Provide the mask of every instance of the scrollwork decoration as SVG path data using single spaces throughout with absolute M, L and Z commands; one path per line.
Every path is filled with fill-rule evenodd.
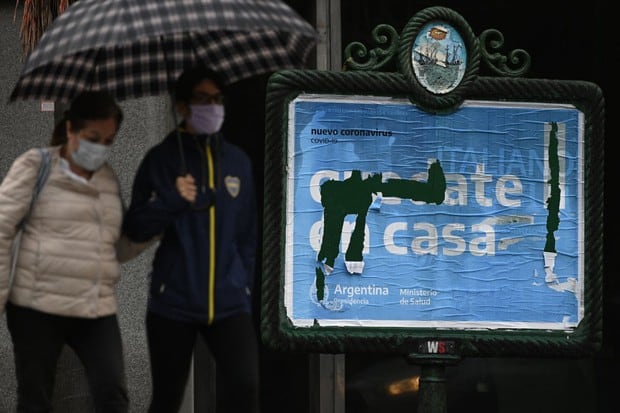
M 378 71 L 386 67 L 395 58 L 399 43 L 399 36 L 396 30 L 390 25 L 384 24 L 380 24 L 373 29 L 372 36 L 373 42 L 378 45 L 387 45 L 383 48 L 377 47 L 369 51 L 361 42 L 352 42 L 345 48 L 344 55 L 345 59 L 344 66 L 344 70 L 371 70 Z M 363 62 L 357 61 L 356 58 L 366 60 Z
M 524 49 L 514 49 L 505 56 L 498 51 L 504 46 L 504 37 L 502 33 L 495 29 L 486 29 L 479 37 L 481 56 L 491 70 L 503 76 L 516 77 L 522 76 L 529 71 L 531 63 L 530 55 Z

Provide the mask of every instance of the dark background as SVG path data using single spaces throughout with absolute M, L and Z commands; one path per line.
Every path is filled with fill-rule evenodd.
M 579 395 L 594 399 L 589 412 L 611 412 L 613 401 L 611 383 L 618 365 L 619 346 L 616 331 L 620 323 L 620 303 L 619 284 L 612 242 L 615 223 L 610 210 L 610 200 L 615 181 L 611 144 L 618 132 L 617 120 L 618 108 L 616 61 L 620 56 L 616 19 L 611 9 L 611 2 L 596 0 L 585 2 L 546 1 L 447 1 L 441 2 L 390 0 L 341 0 L 342 50 L 353 41 L 361 42 L 370 49 L 377 46 L 372 42 L 371 31 L 379 24 L 391 24 L 399 33 L 416 13 L 431 5 L 449 7 L 464 17 L 476 36 L 490 28 L 498 29 L 504 36 L 505 43 L 502 52 L 506 54 L 514 49 L 523 49 L 531 55 L 532 65 L 525 78 L 579 80 L 595 82 L 602 90 L 605 97 L 605 177 L 600 177 L 605 187 L 603 309 L 603 349 L 595 357 L 582 361 L 569 361 L 551 366 L 551 382 L 538 383 L 543 386 L 553 386 L 560 376 L 574 373 L 573 363 L 586 363 L 585 381 L 593 381 L 595 388 L 592 394 Z M 238 83 L 230 91 L 232 102 L 227 118 L 236 120 L 225 125 L 227 136 L 246 149 L 254 161 L 259 190 L 262 196 L 264 157 L 264 126 L 265 76 Z M 287 408 L 305 411 L 312 402 L 308 393 L 310 357 L 304 354 L 282 354 L 264 347 L 262 359 L 264 411 Z M 378 411 L 355 389 L 348 384 L 358 382 L 359 377 L 374 366 L 393 361 L 388 355 L 346 355 L 347 383 L 347 412 Z M 456 376 L 470 374 L 464 370 L 489 370 L 489 363 L 504 364 L 506 369 L 515 368 L 514 364 L 548 366 L 550 361 L 536 359 L 535 355 L 529 360 L 469 360 Z M 456 398 L 460 404 L 451 403 L 451 413 L 475 407 L 480 411 L 485 411 L 481 399 L 464 395 Z M 314 23 L 314 1 L 286 1 L 308 20 Z M 579 404 L 568 403 L 561 408 L 543 410 L 548 413 L 561 410 L 566 413 L 580 410 Z M 496 76 L 481 63 L 480 76 Z M 257 296 L 256 317 L 259 326 L 261 302 Z M 376 376 L 387 375 L 383 369 L 369 373 Z M 374 386 L 382 386 L 381 377 L 375 377 Z M 400 363 L 391 369 L 406 368 L 406 364 Z M 494 411 L 496 404 L 491 402 L 487 411 Z M 407 411 L 415 412 L 415 405 L 410 405 Z M 378 404 L 387 407 L 386 401 L 378 400 Z M 401 411 L 395 406 L 390 406 L 391 411 Z

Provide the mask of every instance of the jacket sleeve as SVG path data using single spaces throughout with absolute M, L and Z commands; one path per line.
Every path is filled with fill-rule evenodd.
M 172 224 L 175 218 L 190 207 L 189 202 L 182 198 L 178 192 L 175 185 L 176 175 L 173 168 L 165 162 L 157 162 L 156 152 L 152 149 L 145 157 L 139 167 L 134 180 L 130 205 L 124 217 L 123 232 L 128 238 L 135 242 L 146 242 L 156 237 L 161 236 L 168 226 Z
M 121 236 L 115 245 L 117 258 L 121 264 L 129 261 L 135 258 L 160 240 L 161 236 L 156 236 L 146 241 L 142 242 L 137 242 L 133 241 L 125 234 L 121 234 Z
M 40 157 L 37 149 L 32 149 L 18 157 L 11 166 L 0 186 L 0 315 L 4 312 L 9 293 L 9 281 L 11 261 L 11 247 L 16 233 L 17 225 L 26 214 L 30 205 L 34 186 L 40 163 Z

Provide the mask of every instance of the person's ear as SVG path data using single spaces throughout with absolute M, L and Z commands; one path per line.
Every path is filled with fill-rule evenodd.
M 190 117 L 189 116 L 191 111 L 189 107 L 185 102 L 180 101 L 176 103 L 176 108 L 178 113 L 184 118 Z
M 75 149 L 77 147 L 79 139 L 75 133 L 71 121 L 67 120 L 66 121 L 65 126 L 66 142 L 70 147 Z
M 67 142 L 69 143 L 75 140 L 76 140 L 76 134 L 73 128 L 71 121 L 67 120 L 66 119 L 65 127 L 65 131 Z

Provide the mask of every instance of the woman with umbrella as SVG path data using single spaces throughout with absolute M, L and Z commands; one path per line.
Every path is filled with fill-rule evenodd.
M 255 283 L 255 263 L 257 244 L 257 212 L 252 166 L 248 156 L 239 148 L 224 140 L 220 130 L 224 120 L 224 86 L 217 74 L 202 65 L 183 71 L 176 83 L 174 98 L 177 111 L 185 119 L 162 142 L 149 150 L 139 167 L 134 180 L 131 204 L 125 216 L 124 231 L 133 241 L 146 241 L 160 235 L 161 240 L 155 254 L 150 281 L 146 324 L 153 385 L 150 413 L 176 413 L 181 405 L 189 373 L 196 337 L 201 334 L 214 357 L 221 382 L 217 387 L 228 392 L 218 400 L 218 411 L 241 413 L 259 411 L 258 342 L 251 313 L 252 305 L 251 293 Z

